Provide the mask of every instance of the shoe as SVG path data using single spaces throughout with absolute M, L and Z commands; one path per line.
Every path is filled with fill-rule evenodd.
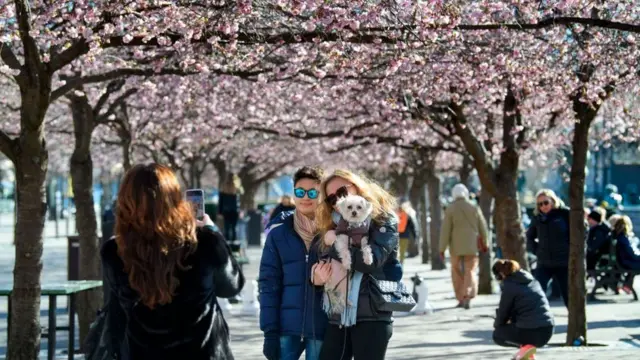
M 631 289 L 628 285 L 623 285 L 621 289 L 628 295 L 632 294 L 632 290 Z
M 537 350 L 535 346 L 529 345 L 525 345 L 519 348 L 521 349 L 516 354 L 514 358 L 516 360 L 528 360 L 535 359 L 535 354 Z M 531 357 L 534 356 L 533 358 Z
M 464 303 L 463 302 L 459 302 L 456 306 L 455 308 L 462 308 L 464 307 Z
M 468 300 L 465 300 L 463 305 L 464 309 L 469 310 L 471 308 L 470 303 L 470 299 L 466 299 Z

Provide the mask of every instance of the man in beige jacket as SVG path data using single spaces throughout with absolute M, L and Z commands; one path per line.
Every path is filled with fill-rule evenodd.
M 453 286 L 458 303 L 458 307 L 470 308 L 470 300 L 476 296 L 478 284 L 475 275 L 478 264 L 478 252 L 488 250 L 488 232 L 486 222 L 479 208 L 469 201 L 469 190 L 462 184 L 456 184 L 452 191 L 453 201 L 446 210 L 440 237 L 440 251 L 442 258 L 448 247 L 451 255 L 451 269 Z

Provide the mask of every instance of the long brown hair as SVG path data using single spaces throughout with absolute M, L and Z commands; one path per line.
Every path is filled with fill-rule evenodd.
M 157 164 L 137 165 L 127 172 L 122 182 L 117 201 L 115 232 L 118 254 L 124 263 L 124 270 L 128 275 L 129 283 L 132 289 L 139 293 L 141 302 L 152 309 L 158 304 L 163 305 L 171 302 L 179 283 L 175 271 L 189 269 L 183 263 L 186 258 L 195 251 L 197 243 L 195 219 L 190 205 L 184 200 L 180 185 L 176 176 L 170 168 Z
M 498 259 L 492 267 L 492 271 L 494 275 L 497 279 L 502 280 L 503 276 L 507 277 L 520 270 L 521 270 L 521 266 L 518 262 L 514 260 L 504 259 Z

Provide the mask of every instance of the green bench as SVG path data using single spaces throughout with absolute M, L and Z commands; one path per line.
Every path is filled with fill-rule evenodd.
M 76 295 L 80 293 L 102 287 L 102 281 L 63 281 L 58 283 L 44 284 L 41 287 L 41 295 L 49 297 L 48 320 L 47 332 L 42 334 L 42 338 L 48 338 L 47 359 L 51 360 L 55 359 L 56 339 L 56 330 L 67 330 L 69 335 L 68 348 L 68 359 L 73 360 L 75 351 L 75 325 Z M 60 327 L 56 325 L 57 296 L 67 296 L 69 303 L 69 325 L 65 327 Z M 10 326 L 11 324 L 11 301 L 12 285 L 0 287 L 0 297 L 5 295 L 8 299 L 8 325 L 7 327 L 9 336 L 11 332 Z

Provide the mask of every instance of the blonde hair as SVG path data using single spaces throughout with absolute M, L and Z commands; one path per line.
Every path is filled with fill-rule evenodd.
M 613 226 L 614 228 L 616 222 L 621 218 L 621 215 L 617 214 L 613 214 L 615 215 L 611 215 L 607 220 L 611 228 L 613 229 Z
M 386 222 L 390 216 L 394 216 L 397 207 L 395 198 L 376 183 L 362 175 L 358 175 L 346 169 L 338 169 L 323 180 L 320 187 L 321 197 L 321 201 L 316 211 L 315 221 L 322 237 L 328 231 L 335 227 L 332 217 L 333 207 L 324 201 L 327 196 L 327 192 L 326 188 L 328 183 L 337 178 L 340 178 L 349 182 L 357 189 L 357 193 L 372 204 L 372 220 L 380 225 Z M 321 248 L 325 242 L 321 242 Z
M 619 217 L 612 225 L 614 234 L 616 235 L 621 234 L 629 235 L 633 233 L 633 228 L 631 220 L 629 216 L 623 215 L 619 215 Z
M 556 194 L 553 190 L 549 189 L 542 189 L 537 193 L 535 197 L 536 201 L 536 206 L 534 210 L 534 215 L 538 215 L 540 212 L 539 208 L 537 204 L 537 201 L 539 197 L 544 196 L 550 198 L 554 209 L 562 207 L 564 204 L 562 201 Z

